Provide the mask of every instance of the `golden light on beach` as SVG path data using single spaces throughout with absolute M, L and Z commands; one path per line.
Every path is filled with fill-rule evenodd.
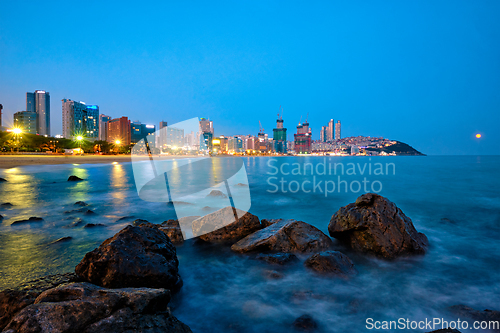
M 479 139 L 480 137 L 481 139 L 482 135 L 478 133 L 478 134 L 475 135 L 475 137 Z

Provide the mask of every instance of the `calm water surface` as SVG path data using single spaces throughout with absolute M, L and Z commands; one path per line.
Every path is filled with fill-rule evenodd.
M 173 313 L 196 332 L 288 332 L 294 319 L 304 314 L 312 314 L 324 332 L 363 332 L 366 318 L 377 320 L 396 320 L 401 317 L 416 320 L 437 317 L 454 320 L 444 309 L 449 305 L 464 304 L 480 309 L 500 309 L 499 293 L 500 289 L 500 178 L 499 174 L 500 156 L 469 157 L 456 157 L 282 157 L 272 160 L 264 157 L 244 158 L 250 186 L 252 204 L 250 212 L 261 218 L 292 218 L 310 223 L 326 233 L 330 218 L 340 207 L 354 201 L 363 191 L 356 193 L 341 188 L 340 193 L 290 193 L 296 186 L 289 183 L 295 181 L 300 185 L 308 181 L 338 181 L 338 175 L 304 173 L 303 166 L 310 162 L 314 168 L 319 164 L 342 163 L 348 169 L 348 163 L 375 168 L 377 163 L 394 163 L 395 170 L 383 175 L 366 174 L 340 175 L 349 185 L 354 181 L 380 182 L 382 189 L 380 193 L 396 203 L 413 221 L 417 229 L 427 235 L 431 245 L 426 255 L 388 262 L 344 251 L 353 259 L 360 274 L 349 281 L 315 276 L 298 264 L 281 270 L 282 279 L 269 279 L 268 271 L 277 269 L 255 260 L 252 255 L 235 255 L 227 248 L 187 242 L 177 248 L 184 287 L 172 302 Z M 0 171 L 0 176 L 9 181 L 0 184 L 0 203 L 11 202 L 13 207 L 0 207 L 4 219 L 0 221 L 0 290 L 44 275 L 72 271 L 83 256 L 132 221 L 117 221 L 120 217 L 131 216 L 157 223 L 176 217 L 173 208 L 165 203 L 149 203 L 138 199 L 131 164 L 124 163 L 115 165 L 67 165 L 22 167 Z M 69 213 L 76 201 L 87 201 L 96 214 Z M 79 216 L 87 223 L 103 223 L 105 228 L 66 227 Z M 269 175 L 282 165 L 285 173 L 292 172 L 294 162 L 302 166 L 301 175 Z M 44 217 L 43 222 L 12 226 L 12 222 L 32 216 Z M 283 177 L 286 193 L 274 191 L 279 181 L 271 177 Z M 75 183 L 65 181 L 70 174 L 89 180 Z M 55 240 L 67 236 L 74 237 L 69 243 L 49 244 Z M 193 175 L 193 181 L 204 175 Z M 305 190 L 311 190 L 310 184 L 306 183 Z M 217 207 L 215 200 L 210 206 Z

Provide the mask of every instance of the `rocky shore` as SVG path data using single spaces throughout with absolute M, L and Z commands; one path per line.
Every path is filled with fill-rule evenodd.
M 13 333 L 36 332 L 174 332 L 191 332 L 190 328 L 176 318 L 169 307 L 171 296 L 179 291 L 183 285 L 175 246 L 184 242 L 181 226 L 192 226 L 193 234 L 200 236 L 194 241 L 228 247 L 238 255 L 249 256 L 277 267 L 301 263 L 304 269 L 324 279 L 350 279 L 359 274 L 354 261 L 342 252 L 353 253 L 389 260 L 408 256 L 425 254 L 428 247 L 427 237 L 416 230 L 411 220 L 394 203 L 379 195 L 369 193 L 361 196 L 353 203 L 339 209 L 332 217 L 328 226 L 330 237 L 317 228 L 302 221 L 290 220 L 261 220 L 251 213 L 239 214 L 239 220 L 206 234 L 202 230 L 213 230 L 221 220 L 217 218 L 233 208 L 228 207 L 201 218 L 196 217 L 167 221 L 161 224 L 154 224 L 138 219 L 85 255 L 72 273 L 49 276 L 0 292 L 0 332 Z M 460 305 L 447 310 L 467 318 L 500 318 L 498 312 L 489 310 L 482 312 Z M 322 329 L 310 315 L 299 316 L 290 326 L 297 331 L 318 332 Z M 269 278 L 280 278 L 280 272 L 270 271 Z M 80 202 L 75 205 L 86 207 L 85 203 Z

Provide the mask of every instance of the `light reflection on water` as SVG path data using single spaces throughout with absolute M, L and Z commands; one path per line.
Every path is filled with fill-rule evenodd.
M 288 332 L 294 319 L 305 313 L 312 314 L 326 332 L 364 331 L 363 325 L 367 316 L 380 320 L 407 317 L 414 319 L 448 316 L 443 310 L 448 305 L 464 303 L 479 309 L 489 308 L 499 310 L 500 275 L 497 267 L 500 232 L 500 178 L 497 171 L 500 159 L 496 157 L 405 157 L 389 157 L 379 160 L 396 163 L 397 175 L 380 177 L 384 185 L 382 193 L 397 204 L 414 222 L 418 230 L 427 234 L 432 245 L 425 256 L 387 262 L 347 252 L 357 266 L 360 274 L 350 281 L 315 277 L 299 265 L 283 269 L 283 279 L 272 280 L 266 277 L 266 270 L 273 269 L 247 256 L 235 255 L 225 248 L 187 244 L 178 248 L 181 273 L 185 283 L 181 292 L 172 302 L 174 313 L 197 332 L 209 327 L 220 332 Z M 84 255 L 130 222 L 115 222 L 119 217 L 132 216 L 158 223 L 176 216 L 172 208 L 164 203 L 143 202 L 137 196 L 130 164 L 111 165 L 44 166 L 0 170 L 0 176 L 9 180 L 0 184 L 0 202 L 12 202 L 13 208 L 0 208 L 0 214 L 5 217 L 0 223 L 0 289 L 47 274 L 71 272 Z M 262 218 L 293 218 L 311 223 L 325 232 L 331 216 L 340 207 L 354 201 L 359 193 L 334 193 L 329 197 L 319 194 L 268 193 L 267 172 L 271 171 L 265 158 L 245 158 L 252 198 L 251 212 Z M 81 217 L 87 223 L 104 223 L 104 228 L 64 228 L 76 217 Z M 81 200 L 88 202 L 96 214 L 64 213 L 77 208 L 72 204 Z M 278 163 L 317 162 L 324 159 L 311 157 L 299 158 L 278 158 Z M 12 226 L 11 222 L 31 216 L 44 217 L 43 222 Z M 223 167 L 215 164 L 209 175 L 193 173 L 188 180 L 194 181 L 218 174 L 216 167 Z M 53 240 L 66 236 L 74 237 L 72 241 L 64 244 L 50 244 Z M 66 182 L 71 174 L 87 179 L 81 182 Z M 347 163 L 367 160 L 360 158 L 344 158 L 337 160 Z M 294 180 L 305 180 L 310 176 L 296 176 Z M 170 162 L 174 165 L 185 165 L 181 160 Z M 187 165 L 185 170 L 193 170 L 193 165 Z M 173 170 L 172 181 L 177 181 Z

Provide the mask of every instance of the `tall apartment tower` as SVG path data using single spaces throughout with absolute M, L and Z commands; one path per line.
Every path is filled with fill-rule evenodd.
M 328 124 L 327 129 L 327 133 L 326 137 L 328 142 L 330 142 L 334 140 L 334 130 L 335 124 L 333 119 L 331 119 Z
M 320 134 L 320 141 L 323 142 L 327 142 L 327 126 L 322 126 Z
M 120 140 L 120 145 L 129 146 L 131 142 L 131 126 L 130 122 L 127 117 L 118 118 L 112 119 L 107 122 L 108 128 L 108 134 L 107 141 L 111 143 L 115 143 Z
M 37 116 L 36 112 L 26 111 L 19 111 L 14 114 L 14 127 L 22 129 L 24 133 L 36 134 L 37 132 L 36 122 Z
M 341 124 L 340 120 L 338 121 L 337 122 L 335 126 L 335 138 L 336 140 L 340 140 L 341 138 Z
M 287 130 L 283 125 L 284 122 L 281 115 L 278 114 L 277 124 L 277 128 L 273 129 L 273 137 L 274 151 L 278 153 L 281 153 L 286 154 L 287 152 Z
M 107 141 L 107 133 L 108 135 L 107 128 L 107 122 L 112 119 L 110 118 L 112 117 L 102 114 L 100 115 L 99 116 L 99 140 L 102 141 Z
M 99 138 L 99 107 L 96 105 L 87 105 L 82 102 L 78 102 L 68 99 L 62 99 L 62 113 L 63 137 L 69 139 L 79 135 L 81 135 L 89 139 L 94 140 Z
M 50 93 L 42 90 L 37 90 L 33 93 L 29 92 L 26 93 L 26 111 L 31 112 L 36 112 L 36 130 L 37 134 L 46 136 L 50 136 Z

